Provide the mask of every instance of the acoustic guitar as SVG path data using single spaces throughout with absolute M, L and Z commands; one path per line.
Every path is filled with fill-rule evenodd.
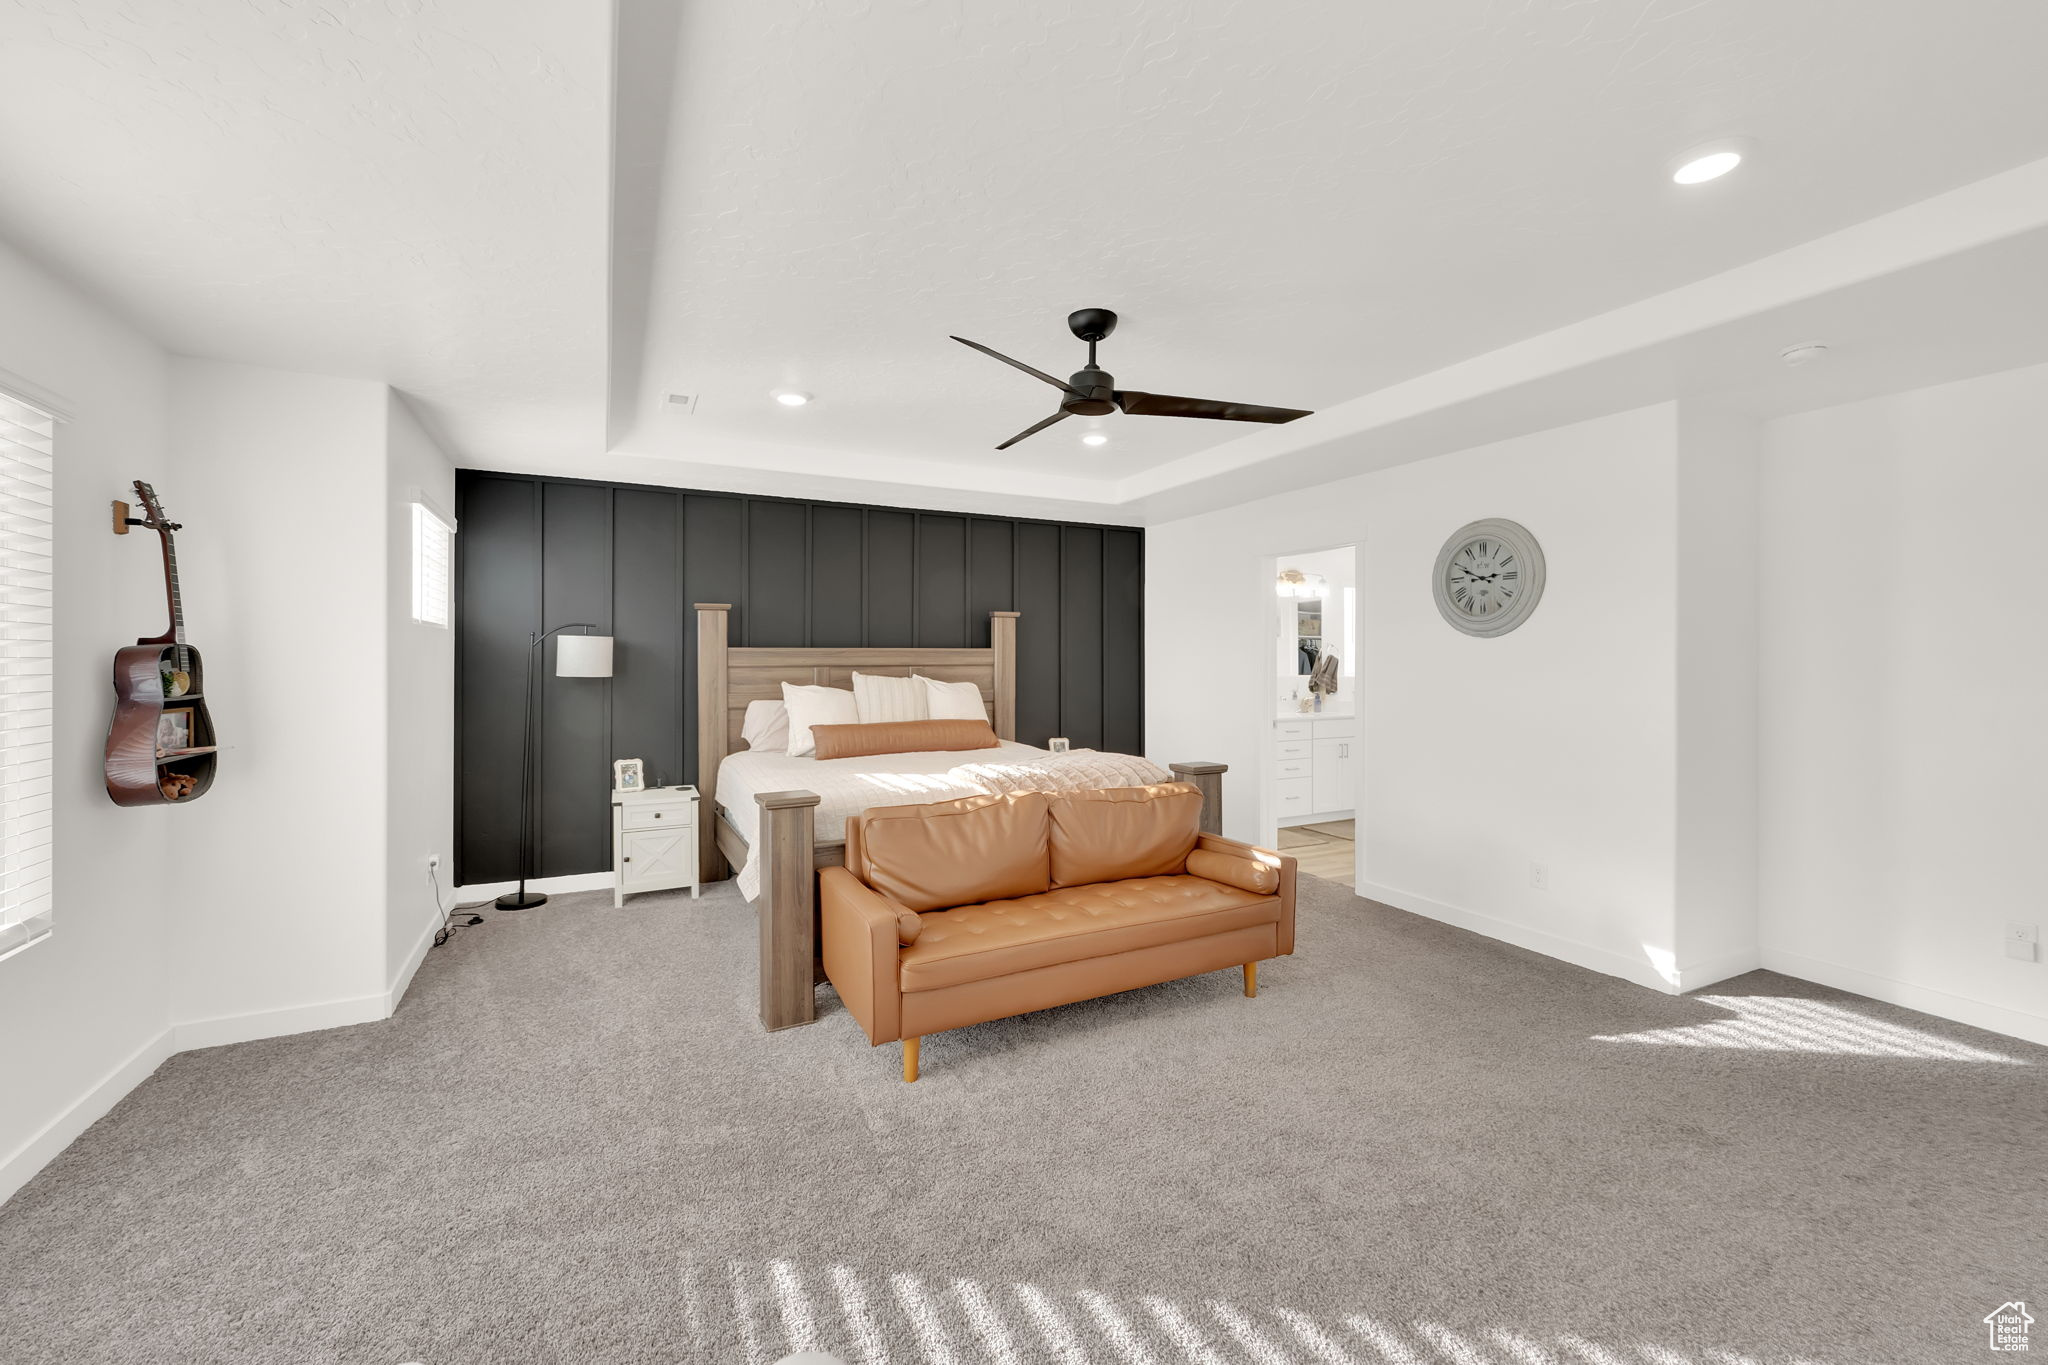
M 167 632 L 118 651 L 112 675 L 117 701 L 105 748 L 105 782 L 110 799 L 122 806 L 152 805 L 193 800 L 210 789 L 218 759 L 215 735 L 204 697 L 204 671 L 199 651 L 186 642 L 173 533 L 182 527 L 166 518 L 152 485 L 139 480 L 133 484 L 145 516 L 131 517 L 126 502 L 114 502 L 114 530 L 125 535 L 133 525 L 156 531 L 161 541 L 170 622 Z

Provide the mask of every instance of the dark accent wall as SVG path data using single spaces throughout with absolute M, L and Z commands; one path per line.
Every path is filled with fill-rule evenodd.
M 466 471 L 457 476 L 457 882 L 474 884 L 516 877 L 525 670 L 529 633 L 570 622 L 591 621 L 617 640 L 611 681 L 553 677 L 553 641 L 542 660 L 535 875 L 550 876 L 608 870 L 611 761 L 641 757 L 651 785 L 696 781 L 695 602 L 731 602 L 730 642 L 738 646 L 988 646 L 990 610 L 1019 610 L 1018 738 L 1035 745 L 1064 734 L 1078 747 L 1143 751 L 1143 532 L 1133 528 L 1057 523 Z

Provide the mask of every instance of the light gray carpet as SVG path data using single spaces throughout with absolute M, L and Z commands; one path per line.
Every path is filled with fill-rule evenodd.
M 901 1085 L 896 1048 L 870 1049 L 827 990 L 817 1026 L 768 1037 L 754 1027 L 753 921 L 730 891 L 642 898 L 617 911 L 598 893 L 491 920 L 432 953 L 393 1021 L 176 1056 L 0 1212 L 0 1361 L 504 1364 L 508 1362 L 765 1362 L 806 1343 L 874 1362 L 1334 1365 L 1914 1365 L 1985 1358 L 1983 1315 L 2010 1299 L 2048 1300 L 2048 1051 L 1761 973 L 1694 999 L 1667 998 L 1308 883 L 1296 956 L 1265 966 L 1255 1001 L 1229 972 L 928 1039 L 923 1082 Z

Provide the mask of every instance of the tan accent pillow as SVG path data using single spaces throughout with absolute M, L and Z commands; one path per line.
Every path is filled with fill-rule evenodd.
M 1038 894 L 1048 891 L 1047 854 L 1048 797 L 1042 792 L 974 797 L 923 805 L 874 808 L 861 815 L 857 841 L 848 841 L 862 866 L 849 866 L 868 886 L 913 911 L 925 911 Z
M 1188 855 L 1185 869 L 1189 875 L 1220 883 L 1258 894 L 1274 894 L 1279 886 L 1280 872 L 1277 866 L 1243 857 L 1211 850 L 1198 848 Z
M 922 927 L 922 917 L 916 912 L 905 909 L 899 909 L 896 913 L 900 945 L 906 946 L 914 944 L 920 935 Z
M 999 741 L 986 719 L 980 720 L 926 720 L 876 723 L 819 725 L 812 728 L 815 757 L 821 760 L 913 752 L 958 751 L 999 747 Z
M 1052 797 L 1049 853 L 1052 886 L 1063 887 L 1143 877 L 1181 874 L 1199 835 L 1202 797 L 1191 784 L 1175 783 L 1062 793 Z

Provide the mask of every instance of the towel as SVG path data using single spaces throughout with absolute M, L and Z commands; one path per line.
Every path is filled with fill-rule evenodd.
M 1312 692 L 1328 696 L 1339 691 L 1338 674 L 1338 658 L 1332 653 L 1324 652 L 1316 664 L 1309 681 L 1309 687 Z

